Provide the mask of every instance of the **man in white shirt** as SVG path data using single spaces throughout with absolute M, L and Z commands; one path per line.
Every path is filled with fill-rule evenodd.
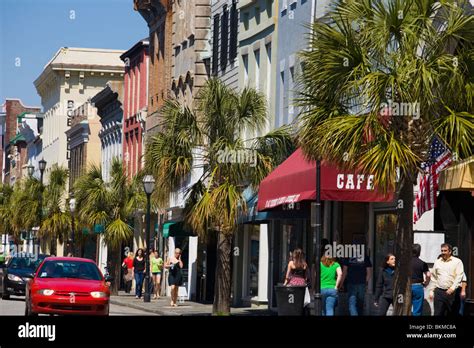
M 453 305 L 455 298 L 455 290 L 460 287 L 464 272 L 463 262 L 458 258 L 452 256 L 452 246 L 444 242 L 441 246 L 441 257 L 435 261 L 431 274 L 430 299 L 434 299 L 434 315 L 436 316 L 453 315 Z

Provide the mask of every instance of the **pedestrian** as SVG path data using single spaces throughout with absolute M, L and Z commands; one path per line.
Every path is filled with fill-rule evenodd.
M 374 297 L 374 304 L 378 309 L 378 315 L 385 316 L 390 305 L 393 304 L 393 280 L 395 271 L 396 259 L 395 255 L 389 252 L 385 257 L 383 266 L 379 273 L 378 278 L 376 284 L 376 291 Z
M 144 281 L 145 271 L 145 262 L 143 249 L 139 248 L 137 251 L 135 258 L 133 260 L 133 271 L 135 279 L 135 289 L 136 299 L 140 299 L 142 295 L 143 279 Z
M 362 315 L 364 306 L 366 289 L 372 274 L 372 264 L 368 256 L 364 253 L 356 257 L 348 258 L 343 261 L 343 275 L 341 285 L 346 281 L 349 301 L 349 311 L 351 316 L 355 316 Z
M 320 283 L 322 299 L 322 314 L 325 316 L 334 316 L 336 305 L 337 307 L 338 295 L 338 290 L 342 283 L 342 270 L 340 264 L 334 258 L 325 254 L 321 257 L 320 264 Z M 315 277 L 317 276 L 315 272 L 315 267 L 313 267 L 313 287 L 311 288 L 315 289 L 314 282 Z
M 438 258 L 435 262 L 431 274 L 432 284 L 429 297 L 434 301 L 434 315 L 437 316 L 455 315 L 453 306 L 455 299 L 455 292 L 461 285 L 464 274 L 464 269 L 462 261 L 458 258 L 452 256 L 452 246 L 446 242 L 441 245 L 441 258 Z
M 153 290 L 154 295 L 153 298 L 156 299 L 160 297 L 160 291 L 161 277 L 163 266 L 164 263 L 162 258 L 159 255 L 158 251 L 154 251 L 153 256 L 151 260 L 151 269 L 153 281 L 154 291 Z
M 287 286 L 306 286 L 308 277 L 308 266 L 304 258 L 304 255 L 302 249 L 298 248 L 293 251 L 292 256 L 292 260 L 289 261 L 285 278 L 284 285 Z
M 179 248 L 175 248 L 174 256 L 168 258 L 165 264 L 165 268 L 169 269 L 168 283 L 171 288 L 171 301 L 170 305 L 173 307 L 177 307 L 177 300 L 179 287 L 183 285 L 183 280 L 182 273 L 183 263 L 181 259 L 181 251 Z
M 123 278 L 124 278 L 125 287 L 125 291 L 128 295 L 131 291 L 133 278 L 134 278 L 133 269 L 133 263 L 134 261 L 133 252 L 128 252 L 127 256 L 123 261 L 122 266 L 124 274 Z
M 424 295 L 424 288 L 429 284 L 430 280 L 431 274 L 426 263 L 419 258 L 421 252 L 421 248 L 420 244 L 414 244 L 412 250 L 412 257 L 411 264 L 412 274 L 411 278 L 412 296 L 412 316 L 421 316 L 423 311 Z

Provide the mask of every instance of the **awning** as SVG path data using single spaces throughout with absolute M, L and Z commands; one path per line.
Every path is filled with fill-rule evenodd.
M 469 191 L 474 191 L 474 156 L 472 156 L 455 165 L 449 167 L 442 171 L 441 172 L 439 178 L 439 190 L 446 190 Z
M 165 238 L 182 236 L 180 237 L 187 236 L 193 236 L 194 234 L 190 231 L 184 228 L 184 222 L 182 221 L 177 221 L 175 222 L 168 222 L 164 223 L 163 228 L 163 237 Z
M 258 210 L 260 211 L 276 207 L 285 204 L 294 203 L 306 200 L 315 200 L 316 196 L 316 162 L 310 162 L 305 159 L 301 149 L 297 149 L 294 153 L 279 166 L 261 182 L 258 195 Z M 382 194 L 380 190 L 375 189 L 373 185 L 374 179 L 374 175 L 341 170 L 336 166 L 323 160 L 321 163 L 321 200 L 336 201 L 369 202 L 389 202 L 393 201 L 393 193 Z

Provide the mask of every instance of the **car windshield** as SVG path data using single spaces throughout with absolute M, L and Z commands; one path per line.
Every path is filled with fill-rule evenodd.
M 39 265 L 43 260 L 45 258 L 35 257 L 13 257 L 8 264 L 8 267 L 12 269 L 23 269 L 30 270 L 34 271 Z
M 100 272 L 95 264 L 90 262 L 74 261 L 62 261 L 46 261 L 42 266 L 38 274 L 39 278 L 71 278 L 91 280 L 102 280 Z

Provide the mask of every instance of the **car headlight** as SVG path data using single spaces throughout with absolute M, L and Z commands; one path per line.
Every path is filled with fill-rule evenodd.
M 95 291 L 90 293 L 92 297 L 97 298 L 101 298 L 108 297 L 107 293 L 103 292 Z
M 40 289 L 42 290 L 38 290 L 37 293 L 45 296 L 51 296 L 54 292 L 54 290 L 48 289 Z
M 8 274 L 8 279 L 12 281 L 19 282 L 23 281 L 22 280 L 22 278 L 18 276 L 12 274 Z

